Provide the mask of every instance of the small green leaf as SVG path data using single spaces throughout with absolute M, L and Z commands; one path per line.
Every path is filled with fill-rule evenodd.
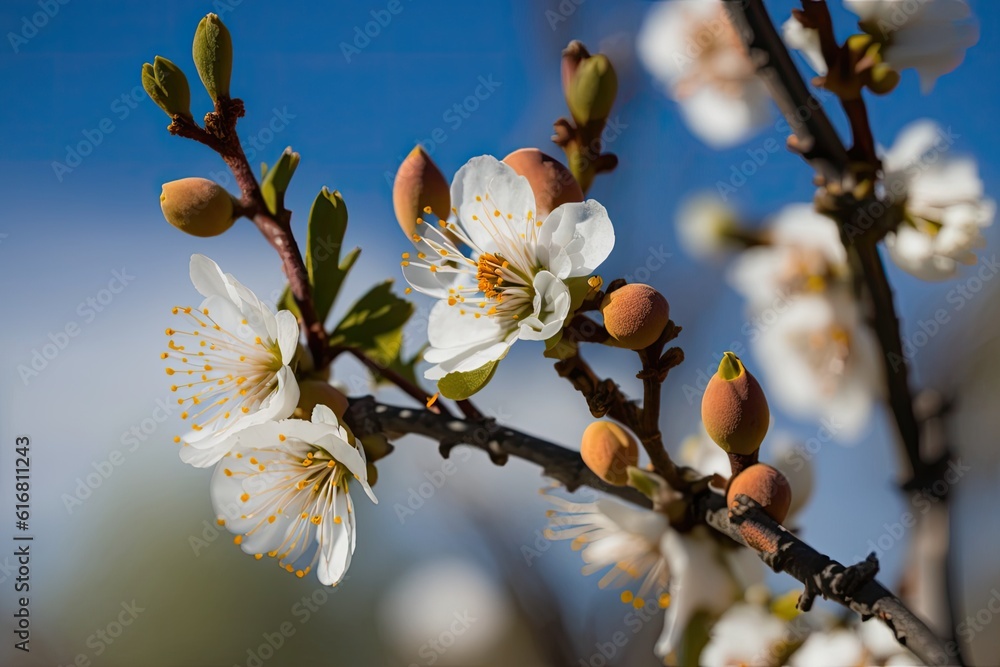
M 701 653 L 710 639 L 711 631 L 716 619 L 709 612 L 699 611 L 692 615 L 683 631 L 680 645 L 677 649 L 679 664 L 683 667 L 698 667 Z
M 492 361 L 477 369 L 467 372 L 454 372 L 446 375 L 438 381 L 438 389 L 444 397 L 455 400 L 465 400 L 482 389 L 492 378 L 500 361 Z
M 300 160 L 300 155 L 292 151 L 291 147 L 287 147 L 282 153 L 278 160 L 270 169 L 266 169 L 266 165 L 261 165 L 264 172 L 260 186 L 261 193 L 268 208 L 272 214 L 278 214 L 278 204 L 286 192 Z
M 355 303 L 333 331 L 330 338 L 330 346 L 345 346 L 358 349 L 377 358 L 379 362 L 388 365 L 399 353 L 402 343 L 401 330 L 413 312 L 413 305 L 391 292 L 392 281 L 388 280 L 375 286 Z
M 305 262 L 310 281 L 313 288 L 313 301 L 320 321 L 325 321 L 347 274 L 360 254 L 360 248 L 355 248 L 341 261 L 340 255 L 348 222 L 348 212 L 345 202 L 338 191 L 330 192 L 325 186 L 317 196 L 310 210 L 306 243 L 307 249 Z
M 290 287 L 286 285 L 276 305 L 278 310 L 288 310 L 298 319 L 302 318 L 297 304 L 291 292 Z

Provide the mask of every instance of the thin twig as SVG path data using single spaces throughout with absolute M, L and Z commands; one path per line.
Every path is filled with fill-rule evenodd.
M 202 128 L 186 117 L 175 115 L 169 129 L 171 133 L 197 141 L 216 151 L 231 170 L 242 195 L 237 210 L 252 221 L 280 256 L 285 274 L 300 314 L 300 320 L 309 348 L 317 367 L 323 367 L 327 358 L 327 334 L 314 309 L 307 270 L 290 226 L 291 213 L 281 207 L 278 215 L 272 214 L 265 202 L 256 177 L 243 150 L 236 128 L 237 120 L 244 115 L 243 102 L 238 99 L 220 98 L 215 105 L 216 110 L 206 115 L 206 127 Z

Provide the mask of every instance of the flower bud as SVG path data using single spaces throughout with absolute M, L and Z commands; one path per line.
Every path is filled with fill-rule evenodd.
M 415 232 L 418 218 L 424 218 L 428 209 L 441 220 L 448 220 L 451 205 L 449 185 L 441 171 L 422 147 L 418 144 L 404 160 L 397 171 L 393 187 L 393 202 L 395 214 L 400 225 L 407 237 L 412 237 Z
M 191 177 L 163 184 L 160 198 L 161 208 L 166 220 L 179 229 L 194 236 L 205 237 L 217 236 L 228 230 L 235 221 L 233 201 L 227 190 L 210 180 Z
M 592 57 L 583 43 L 578 40 L 572 40 L 562 52 L 561 69 L 561 80 L 564 93 L 568 94 L 569 89 L 581 62 L 585 59 Z
M 634 437 L 617 424 L 606 421 L 596 421 L 589 425 L 582 436 L 581 447 L 581 456 L 584 462 L 593 473 L 610 484 L 622 486 L 628 482 L 628 467 L 638 465 L 638 447 Z
M 867 85 L 870 90 L 875 94 L 880 95 L 884 95 L 893 91 L 899 83 L 901 79 L 900 74 L 885 62 L 874 65 L 869 71 Z
M 648 285 L 637 283 L 627 284 L 605 296 L 601 306 L 605 327 L 618 346 L 634 350 L 643 349 L 654 343 L 661 335 L 669 319 L 669 303 L 657 290 Z
M 299 382 L 300 399 L 293 415 L 297 419 L 309 420 L 316 405 L 321 404 L 330 408 L 340 420 L 350 405 L 346 396 L 327 382 L 319 380 L 307 380 Z
M 765 395 L 758 382 L 745 368 L 740 360 L 731 352 L 726 352 L 715 375 L 709 381 L 702 399 L 702 420 L 708 434 L 722 449 L 731 454 L 750 455 L 757 451 L 769 427 L 769 410 Z
M 784 475 L 776 469 L 766 464 L 758 463 L 747 468 L 740 473 L 731 481 L 727 494 L 727 504 L 731 509 L 735 501 L 735 497 L 740 494 L 746 495 L 758 503 L 769 516 L 779 523 L 786 519 L 792 498 L 790 485 Z
M 229 97 L 233 58 L 233 50 L 231 37 L 227 28 L 216 14 L 210 13 L 199 22 L 193 41 L 192 54 L 198 72 L 203 84 L 213 101 Z
M 142 68 L 141 82 L 144 89 L 152 100 L 168 115 L 172 117 L 178 115 L 191 119 L 190 102 L 190 91 L 188 83 L 183 71 L 168 59 L 156 55 L 153 64 L 145 63 Z
M 534 148 L 522 148 L 506 156 L 502 161 L 513 168 L 515 172 L 528 180 L 535 198 L 537 219 L 544 219 L 552 210 L 565 203 L 584 201 L 584 195 L 577 181 L 570 171 L 557 160 Z
M 618 84 L 617 75 L 609 59 L 603 53 L 591 57 L 582 59 L 577 66 L 568 85 L 565 89 L 567 105 L 574 119 L 579 126 L 583 126 L 593 121 L 606 121 L 617 94 Z

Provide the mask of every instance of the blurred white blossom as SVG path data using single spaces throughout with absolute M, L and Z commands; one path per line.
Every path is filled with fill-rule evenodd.
M 647 14 L 637 39 L 638 54 L 644 65 L 665 89 L 668 96 L 679 103 L 682 115 L 692 132 L 712 147 L 725 148 L 743 142 L 767 124 L 772 116 L 769 94 L 760 80 L 740 38 L 730 20 L 721 0 L 674 0 L 655 4 Z
M 979 27 L 966 0 L 845 0 L 845 6 L 859 16 L 862 29 L 887 44 L 883 53 L 885 62 L 897 70 L 912 68 L 917 69 L 923 92 L 929 92 L 939 77 L 954 70 L 964 59 L 965 51 L 979 40 Z
M 800 51 L 813 70 L 818 74 L 824 77 L 827 73 L 827 65 L 822 53 L 819 34 L 817 30 L 805 27 L 793 16 L 786 21 L 781 28 L 784 40 L 789 47 Z
M 973 265 L 977 260 L 974 250 L 986 246 L 980 230 L 992 224 L 996 210 L 996 202 L 986 197 L 976 163 L 972 158 L 952 157 L 944 154 L 950 147 L 947 134 L 932 121 L 917 121 L 903 129 L 883 159 L 885 189 L 895 197 L 902 197 L 904 218 L 898 229 L 886 236 L 886 245 L 894 262 L 906 271 L 923 280 L 944 280 L 955 276 L 960 264 Z
M 748 249 L 735 260 L 728 277 L 733 287 L 747 298 L 751 320 L 745 328 L 763 375 L 768 399 L 798 418 L 827 420 L 826 426 L 836 438 L 853 439 L 868 422 L 875 393 L 880 390 L 880 365 L 874 338 L 861 319 L 853 294 L 847 259 L 835 222 L 815 212 L 810 204 L 785 206 L 772 223 L 769 244 Z
M 764 606 L 746 602 L 738 602 L 728 609 L 712 629 L 710 639 L 700 655 L 699 664 L 705 667 L 729 667 L 736 665 L 751 667 L 767 667 L 774 664 L 779 652 L 774 651 L 786 635 L 786 623 L 774 615 Z

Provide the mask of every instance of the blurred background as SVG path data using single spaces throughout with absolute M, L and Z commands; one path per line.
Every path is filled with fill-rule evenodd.
M 379 467 L 378 506 L 360 502 L 358 549 L 347 580 L 334 591 L 247 557 L 216 529 L 208 492 L 209 472 L 182 465 L 170 438 L 181 431 L 159 358 L 171 306 L 198 304 L 186 270 L 193 251 L 208 255 L 272 303 L 284 285 L 279 260 L 246 220 L 222 237 L 202 240 L 182 235 L 164 221 L 157 204 L 161 183 L 189 176 L 212 178 L 233 189 L 222 161 L 204 146 L 168 135 L 166 117 L 141 91 L 139 68 L 159 53 L 187 70 L 196 117 L 210 106 L 189 58 L 194 27 L 206 12 L 218 12 L 232 33 L 236 52 L 232 89 L 247 105 L 240 129 L 251 163 L 271 162 L 289 145 L 303 155 L 287 200 L 296 230 L 304 237 L 305 212 L 321 185 L 342 191 L 351 214 L 347 241 L 364 249 L 338 308 L 380 279 L 398 276 L 398 253 L 410 249 L 392 214 L 391 183 L 397 165 L 420 141 L 449 178 L 469 157 L 533 146 L 561 158 L 550 138 L 552 122 L 566 113 L 559 77 L 560 50 L 573 38 L 611 56 L 622 83 L 612 119 L 621 130 L 606 147 L 621 159 L 617 171 L 599 177 L 589 195 L 606 205 L 617 230 L 616 250 L 600 272 L 607 279 L 649 270 L 645 280 L 667 296 L 687 358 L 665 384 L 663 427 L 671 449 L 699 428 L 699 392 L 722 352 L 746 344 L 742 300 L 723 282 L 724 266 L 697 262 L 679 248 L 672 221 L 679 202 L 691 193 L 713 189 L 765 138 L 785 139 L 775 126 L 743 147 L 714 152 L 689 134 L 676 109 L 636 61 L 634 43 L 649 3 L 569 0 L 462 3 L 401 0 L 402 9 L 365 44 L 357 35 L 387 1 L 322 3 L 207 0 L 160 3 L 50 1 L 58 10 L 34 31 L 25 27 L 45 2 L 10 0 L 0 6 L 2 86 L 0 288 L 7 309 L 0 318 L 0 507 L 0 600 L 5 628 L 13 628 L 13 469 L 15 436 L 31 437 L 32 489 L 31 653 L 14 651 L 8 630 L 0 654 L 3 664 L 178 665 L 545 665 L 570 656 L 570 664 L 656 665 L 651 648 L 663 625 L 657 616 L 636 621 L 614 591 L 600 591 L 568 544 L 543 540 L 547 504 L 536 491 L 547 483 L 532 466 L 516 461 L 497 469 L 480 453 L 457 448 L 447 475 L 433 442 L 407 437 Z M 970 471 L 955 487 L 956 594 L 963 611 L 974 615 L 1000 592 L 997 429 L 998 286 L 987 282 L 913 358 L 914 382 L 959 400 L 948 433 Z M 816 494 L 800 518 L 804 538 L 838 560 L 860 559 L 878 544 L 885 584 L 900 584 L 911 536 L 894 528 L 910 501 L 898 494 L 894 429 L 881 411 L 857 441 L 823 443 L 814 456 Z M 988 194 L 1000 193 L 1000 135 L 996 131 L 995 63 L 1000 55 L 1000 3 L 970 0 L 983 34 L 960 68 L 923 97 L 911 71 L 896 92 L 869 104 L 875 135 L 886 146 L 907 122 L 928 116 L 957 133 L 956 152 L 976 155 Z M 589 419 L 581 397 L 539 361 L 540 345 L 518 344 L 477 403 L 500 421 L 574 448 Z M 786 203 L 811 201 L 811 172 L 798 157 L 781 151 L 730 199 L 748 219 L 762 219 Z M 963 277 L 943 284 L 924 284 L 890 266 L 906 336 L 940 307 Z M 606 348 L 588 351 L 597 372 L 617 378 L 630 396 L 640 395 L 633 356 Z M 820 425 L 796 421 L 774 409 L 775 427 L 807 443 Z M 334 374 L 356 394 L 371 391 L 362 370 L 344 361 Z M 1000 634 L 977 633 L 976 656 L 996 656 Z M 620 630 L 630 641 L 603 663 L 600 646 Z M 411 342 L 417 344 L 429 303 L 419 299 Z M 772 16 L 782 22 L 796 1 L 769 0 Z M 838 32 L 847 35 L 852 19 L 833 1 Z M 996 225 L 986 230 L 989 257 L 1000 242 Z M 771 580 L 778 593 L 794 588 L 786 576 Z M 379 390 L 386 402 L 407 402 L 397 391 Z

